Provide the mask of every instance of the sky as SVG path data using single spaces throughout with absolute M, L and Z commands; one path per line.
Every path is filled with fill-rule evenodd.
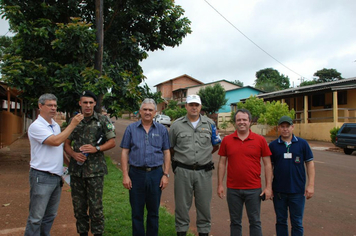
M 156 91 L 155 85 L 170 79 L 186 74 L 205 83 L 209 83 L 223 79 L 229 81 L 239 80 L 246 86 L 254 86 L 256 71 L 267 68 L 272 68 L 289 77 L 292 87 L 298 86 L 302 80 L 312 80 L 315 72 L 324 68 L 333 68 L 340 72 L 344 78 L 356 77 L 356 13 L 356 0 L 212 0 L 175 0 L 175 4 L 181 6 L 185 11 L 185 16 L 191 20 L 191 27 L 193 32 L 184 38 L 182 44 L 173 48 L 167 46 L 164 50 L 149 52 L 149 58 L 140 63 L 147 79 L 145 81 L 154 92 Z M 4 20 L 0 20 L 0 34 L 5 35 L 8 31 L 8 25 Z

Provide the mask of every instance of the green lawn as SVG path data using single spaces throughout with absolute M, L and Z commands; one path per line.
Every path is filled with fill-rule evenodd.
M 123 187 L 122 182 L 122 173 L 111 161 L 107 156 L 106 160 L 109 174 L 105 177 L 104 190 L 103 203 L 104 207 L 105 223 L 105 231 L 104 235 L 107 236 L 111 235 L 114 236 L 128 236 L 132 235 L 131 220 L 131 209 L 129 201 L 129 194 L 128 190 Z M 169 213 L 165 208 L 161 207 L 159 215 L 159 236 L 172 236 L 176 235 L 175 229 L 174 216 Z M 187 234 L 192 236 L 195 234 Z

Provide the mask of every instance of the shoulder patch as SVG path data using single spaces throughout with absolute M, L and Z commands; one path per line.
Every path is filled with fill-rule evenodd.
M 107 128 L 110 130 L 112 130 L 114 126 L 113 127 L 112 123 L 107 123 Z

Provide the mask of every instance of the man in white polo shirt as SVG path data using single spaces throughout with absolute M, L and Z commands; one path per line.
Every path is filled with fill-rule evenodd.
M 69 126 L 62 132 L 59 125 L 52 119 L 56 116 L 57 110 L 57 98 L 52 94 L 44 94 L 40 96 L 38 103 L 40 113 L 37 119 L 29 127 L 28 133 L 31 149 L 31 155 L 29 180 L 30 184 L 30 195 L 29 214 L 25 232 L 25 236 L 50 235 L 50 231 L 60 202 L 61 188 L 63 184 L 61 176 L 63 173 L 63 143 L 83 118 L 82 114 L 76 115 Z

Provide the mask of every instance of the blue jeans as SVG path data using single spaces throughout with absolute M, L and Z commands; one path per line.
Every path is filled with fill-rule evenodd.
M 235 189 L 227 188 L 227 200 L 230 216 L 230 236 L 242 236 L 242 225 L 243 205 L 245 204 L 247 213 L 249 220 L 249 236 L 262 236 L 262 233 L 260 217 L 260 210 L 261 202 L 260 198 L 261 190 L 260 188 L 256 189 Z
M 137 169 L 133 167 L 130 167 L 129 172 L 129 176 L 131 180 L 132 184 L 132 188 L 129 192 L 130 197 L 130 201 L 132 212 L 132 228 L 133 236 L 158 236 L 159 214 L 159 210 L 161 195 L 162 192 L 160 186 L 160 182 L 163 175 L 163 171 L 161 167 L 147 172 L 143 170 Z M 144 227 L 144 208 L 146 204 L 147 213 L 146 228 L 147 226 L 146 234 Z
M 276 215 L 276 230 L 277 236 L 288 236 L 288 208 L 290 213 L 290 219 L 292 227 L 291 232 L 292 236 L 303 236 L 303 225 L 302 225 L 304 210 L 305 202 L 305 198 L 304 194 L 292 194 L 274 193 L 273 204 L 274 202 L 274 207 Z
M 57 214 L 57 210 L 60 202 L 61 190 L 61 177 L 38 171 L 31 168 L 29 173 L 30 191 L 30 195 L 29 214 L 28 218 L 25 232 L 25 236 L 34 236 L 38 235 L 49 236 L 52 225 L 55 218 Z

